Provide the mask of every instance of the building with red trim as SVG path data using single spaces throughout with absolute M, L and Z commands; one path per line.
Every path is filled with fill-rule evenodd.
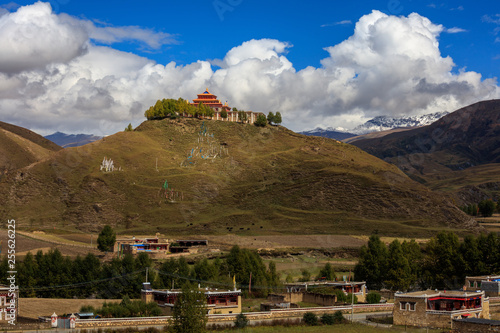
M 461 291 L 441 291 L 428 290 L 408 293 L 396 293 L 395 298 L 393 312 L 393 319 L 394 325 L 405 325 L 423 327 L 446 328 L 451 328 L 453 319 L 472 318 L 478 318 L 489 319 L 489 300 L 482 291 L 473 292 Z
M 222 290 L 207 288 L 199 288 L 205 294 L 207 301 L 207 306 L 208 314 L 213 314 L 217 313 L 222 314 L 241 313 L 241 290 Z M 171 315 L 173 308 L 178 297 L 183 292 L 177 289 L 169 290 L 156 290 L 152 289 L 150 283 L 147 282 L 143 283 L 143 287 L 141 291 L 141 299 L 147 303 L 153 301 L 167 310 L 167 315 Z
M 223 105 L 221 102 L 217 97 L 217 96 L 209 92 L 207 88 L 203 93 L 196 95 L 199 96 L 190 103 L 193 106 L 198 107 L 200 103 L 201 103 L 211 108 L 214 112 L 214 117 L 207 117 L 210 119 L 216 120 L 236 122 L 240 121 L 238 111 L 232 111 L 227 102 L 227 100 Z M 259 112 L 244 111 L 247 116 L 246 122 L 252 124 L 255 122 L 259 114 L 264 114 Z M 222 118 L 221 114 L 224 109 L 227 113 L 227 118 Z

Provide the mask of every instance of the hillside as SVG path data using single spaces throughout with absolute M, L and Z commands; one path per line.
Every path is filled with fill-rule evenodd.
M 7 204 L 1 208 L 7 216 L 16 216 L 17 225 L 23 227 L 97 231 L 105 224 L 112 224 L 119 232 L 145 234 L 157 231 L 167 234 L 223 234 L 230 233 L 243 235 L 302 234 L 369 234 L 376 231 L 389 235 L 430 235 L 443 228 L 474 228 L 473 222 L 452 204 L 404 175 L 401 171 L 353 146 L 329 139 L 300 135 L 281 127 L 262 128 L 237 123 L 191 119 L 146 121 L 133 132 L 121 132 L 85 146 L 63 149 L 48 160 L 23 171 L 23 176 L 11 177 L 0 184 L 0 199 Z M 115 172 L 102 172 L 99 168 L 104 157 L 114 160 Z
M 353 144 L 374 155 L 396 165 L 412 178 L 438 189 L 448 189 L 456 192 L 462 190 L 455 185 L 467 186 L 471 185 L 475 186 L 490 182 L 498 182 L 498 177 L 484 178 L 485 172 L 467 172 L 468 168 L 489 165 L 488 170 L 493 169 L 498 170 L 498 163 L 500 163 L 500 100 L 491 100 L 476 103 L 447 115 L 431 125 L 407 131 L 390 134 L 383 137 L 356 141 Z M 457 184 L 459 178 L 464 179 Z M 472 170 L 481 170 L 480 167 Z M 488 174 L 494 174 L 490 170 Z M 463 177 L 467 174 L 467 180 Z M 447 186 L 447 181 L 451 186 Z M 478 179 L 473 178 L 477 175 Z
M 5 175 L 17 169 L 23 168 L 41 160 L 48 158 L 52 154 L 62 148 L 52 142 L 33 132 L 27 129 L 0 121 L 0 180 Z

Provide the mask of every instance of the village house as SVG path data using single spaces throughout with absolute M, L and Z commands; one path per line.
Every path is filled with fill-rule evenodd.
M 236 290 L 236 287 L 232 290 L 221 290 L 210 288 L 200 288 L 206 297 L 208 314 L 222 314 L 241 313 L 241 290 Z M 169 290 L 156 290 L 152 289 L 150 283 L 148 282 L 144 283 L 141 292 L 141 299 L 147 303 L 153 301 L 167 310 L 167 315 L 171 315 L 175 302 L 182 291 L 177 289 Z
M 209 119 L 227 121 L 236 122 L 240 121 L 238 111 L 233 111 L 228 105 L 227 101 L 223 104 L 217 98 L 217 96 L 209 92 L 208 88 L 202 93 L 197 95 L 198 97 L 194 99 L 191 105 L 197 107 L 201 103 L 211 108 L 214 112 L 214 117 L 208 117 Z M 244 111 L 247 116 L 246 122 L 252 124 L 256 121 L 258 116 L 263 113 L 260 112 Z M 223 118 L 220 114 L 224 111 L 228 112 L 227 113 L 227 118 Z
M 489 300 L 482 291 L 473 292 L 461 291 L 443 291 L 428 290 L 406 293 L 396 293 L 394 296 L 393 321 L 395 325 L 404 325 L 422 327 L 447 328 L 451 328 L 453 319 L 472 318 L 480 318 L 489 319 Z
M 164 258 L 170 254 L 187 253 L 196 253 L 198 247 L 204 247 L 208 246 L 208 240 L 176 240 L 160 239 L 158 233 L 153 237 L 123 237 L 116 240 L 113 251 L 117 253 L 120 256 L 124 254 L 129 254 L 136 255 L 143 252 L 148 253 L 153 258 Z
M 466 277 L 465 282 L 465 290 L 470 291 L 475 291 L 480 290 L 484 291 L 487 297 L 496 297 L 500 296 L 500 275 L 493 275 L 491 276 L 478 276 Z
M 322 294 L 313 292 L 315 288 L 326 287 L 330 287 L 335 290 L 340 290 L 346 294 L 346 295 L 352 292 L 357 298 L 359 302 L 366 302 L 366 282 L 331 281 L 310 281 L 308 282 L 286 283 L 285 285 L 286 293 L 274 293 L 268 295 L 268 300 L 271 304 L 267 303 L 263 306 L 270 307 L 275 307 L 272 304 L 279 305 L 279 307 L 293 307 L 293 304 L 300 302 L 305 302 L 318 304 L 320 306 L 333 306 L 338 301 L 335 294 Z

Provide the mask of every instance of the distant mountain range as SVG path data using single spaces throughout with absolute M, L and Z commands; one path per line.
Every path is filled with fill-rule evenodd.
M 384 116 L 379 116 L 372 119 L 363 124 L 356 127 L 349 132 L 353 133 L 357 135 L 365 134 L 373 132 L 382 131 L 388 130 L 396 128 L 404 128 L 419 127 L 429 125 L 441 118 L 450 113 L 445 111 L 446 112 L 440 112 L 423 115 L 415 116 L 392 117 Z
M 57 132 L 52 134 L 44 137 L 51 141 L 64 148 L 81 146 L 98 140 L 102 139 L 102 137 L 93 135 L 83 134 L 66 134 L 61 132 Z
M 458 201 L 462 203 L 474 203 L 487 198 L 500 199 L 500 183 L 497 178 L 500 171 L 500 100 L 490 100 L 476 103 L 460 109 L 441 118 L 430 125 L 409 130 L 391 133 L 382 137 L 366 138 L 351 143 L 369 153 L 396 165 L 410 177 L 436 190 L 458 192 Z
M 440 112 L 417 116 L 406 116 L 400 117 L 378 116 L 350 130 L 342 130 L 329 127 L 325 129 L 319 128 L 302 132 L 300 134 L 325 137 L 342 141 L 356 136 L 376 132 L 385 131 L 397 128 L 411 128 L 429 125 L 449 113 L 450 112 Z

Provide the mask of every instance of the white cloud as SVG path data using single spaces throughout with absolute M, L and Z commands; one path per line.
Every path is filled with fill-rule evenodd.
M 241 109 L 266 112 L 279 111 L 284 115 L 284 125 L 296 130 L 303 130 L 321 125 L 325 127 L 353 127 L 377 115 L 413 115 L 445 110 L 450 111 L 479 100 L 500 97 L 500 89 L 494 79 L 482 79 L 481 74 L 464 70 L 453 73 L 453 59 L 440 55 L 438 39 L 444 28 L 417 14 L 404 17 L 389 16 L 376 10 L 358 20 L 352 37 L 337 45 L 326 48 L 329 54 L 318 68 L 311 66 L 297 72 L 286 56 L 287 50 L 292 47 L 289 43 L 271 39 L 251 40 L 229 50 L 224 58 L 216 62 L 220 68 L 214 70 L 208 61 L 200 61 L 182 66 L 172 62 L 166 65 L 157 64 L 146 58 L 90 43 L 91 36 L 74 44 L 87 46 L 86 52 L 64 59 L 52 59 L 35 66 L 28 64 L 0 74 L 0 116 L 3 121 L 11 122 L 47 134 L 56 130 L 73 133 L 109 134 L 122 129 L 130 122 L 137 125 L 144 120 L 143 112 L 159 98 L 180 97 L 191 99 L 207 87 L 220 98 Z M 46 12 L 46 7 L 41 7 L 40 11 L 54 27 L 75 31 L 90 23 L 65 16 Z M 51 51 L 40 46 L 40 53 Z
M 151 29 L 146 29 L 136 26 L 125 26 L 117 27 L 105 24 L 97 24 L 88 20 L 81 20 L 65 14 L 61 14 L 60 16 L 63 22 L 84 28 L 92 41 L 108 45 L 119 42 L 130 41 L 137 42 L 155 50 L 160 49 L 163 45 L 172 44 L 177 44 L 176 36 L 171 34 L 161 32 L 157 32 Z
M 452 27 L 454 28 L 448 28 L 444 31 L 447 33 L 455 34 L 456 33 L 467 32 L 467 30 L 457 27 Z
M 343 20 L 341 21 L 340 21 L 332 23 L 325 24 L 321 25 L 322 29 L 324 27 L 329 27 L 339 25 L 347 25 L 352 24 L 352 21 L 350 20 Z
M 58 15 L 53 14 L 50 5 L 46 3 L 38 2 L 32 5 L 19 8 L 16 12 L 0 16 L 0 66 L 0 72 L 9 73 L 16 73 L 23 70 L 40 69 L 51 63 L 58 62 L 67 62 L 85 53 L 87 49 L 88 34 L 82 28 L 65 24 Z

